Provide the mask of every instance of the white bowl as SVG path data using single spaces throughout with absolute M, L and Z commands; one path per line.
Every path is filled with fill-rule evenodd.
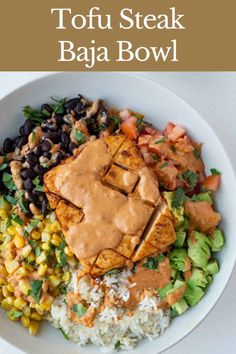
M 234 265 L 236 252 L 236 242 L 234 221 L 236 206 L 236 183 L 234 174 L 228 158 L 220 142 L 212 130 L 196 111 L 185 102 L 171 92 L 155 83 L 131 74 L 115 73 L 62 73 L 51 75 L 32 82 L 16 90 L 0 101 L 1 129 L 1 143 L 5 137 L 17 135 L 17 130 L 23 121 L 21 110 L 25 105 L 38 106 L 43 102 L 47 102 L 50 96 L 57 97 L 71 97 L 80 93 L 90 98 L 104 98 L 110 106 L 121 108 L 130 108 L 141 113 L 145 114 L 145 118 L 159 128 L 163 128 L 166 122 L 170 120 L 186 127 L 193 138 L 204 143 L 203 156 L 208 171 L 212 166 L 223 172 L 221 189 L 217 194 L 216 205 L 223 218 L 221 225 L 226 235 L 226 243 L 223 251 L 219 253 L 220 272 L 214 277 L 214 281 L 199 304 L 174 320 L 164 334 L 153 341 L 143 340 L 132 353 L 137 354 L 145 353 L 156 354 L 173 345 L 193 330 L 206 316 L 216 303 L 223 291 L 228 281 Z M 101 352 L 92 345 L 84 347 L 79 347 L 65 340 L 61 334 L 48 324 L 44 324 L 40 334 L 36 337 L 29 336 L 24 328 L 7 320 L 2 313 L 0 319 L 0 336 L 13 345 L 28 353 L 39 354 L 43 353 L 72 354 L 78 353 L 83 354 L 96 354 Z

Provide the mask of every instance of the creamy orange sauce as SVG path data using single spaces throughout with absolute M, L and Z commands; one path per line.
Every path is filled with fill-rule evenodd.
M 65 237 L 68 244 L 77 257 L 82 259 L 94 256 L 104 249 L 117 247 L 122 239 L 122 234 L 136 235 L 145 225 L 149 217 L 149 207 L 141 200 L 133 196 L 126 196 L 119 192 L 102 183 L 101 171 L 103 171 L 111 164 L 112 156 L 107 153 L 107 146 L 103 140 L 97 140 L 88 142 L 80 154 L 68 164 L 61 165 L 57 172 L 55 179 L 55 186 L 61 196 L 83 210 L 84 217 L 81 223 L 70 227 L 65 233 Z M 147 178 L 148 173 L 144 171 L 144 178 L 142 194 L 147 193 L 149 200 L 151 195 L 154 191 L 155 197 L 159 194 L 157 184 L 153 176 Z M 127 172 L 125 175 L 126 183 L 131 183 L 136 176 Z
M 179 301 L 183 296 L 185 292 L 186 288 L 186 284 L 182 284 L 184 285 L 167 295 L 167 301 L 170 306 Z
M 171 275 L 171 269 L 169 260 L 167 257 L 161 262 L 160 262 L 158 271 L 153 270 L 146 268 L 141 264 L 138 265 L 137 272 L 131 277 L 130 282 L 136 285 L 130 289 L 130 297 L 127 302 L 123 304 L 125 307 L 134 308 L 137 306 L 141 299 L 145 289 L 151 289 L 156 290 L 156 289 L 165 287 L 170 281 Z

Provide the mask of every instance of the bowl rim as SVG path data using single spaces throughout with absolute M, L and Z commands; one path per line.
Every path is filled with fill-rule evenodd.
M 8 98 L 12 95 L 18 92 L 27 87 L 41 82 L 53 76 L 58 77 L 65 75 L 81 74 L 84 75 L 92 75 L 96 74 L 113 75 L 117 76 L 121 75 L 127 78 L 134 77 L 147 83 L 153 85 L 153 87 L 157 87 L 168 94 L 174 96 L 183 104 L 195 112 L 204 123 L 211 132 L 214 137 L 219 143 L 228 161 L 230 169 L 236 183 L 236 172 L 232 164 L 231 160 L 226 151 L 220 139 L 217 135 L 214 130 L 198 111 L 198 110 L 190 104 L 187 100 L 177 93 L 161 83 L 155 81 L 150 78 L 148 78 L 138 75 L 138 72 L 101 71 L 83 72 L 76 71 L 74 72 L 66 72 L 46 72 L 46 74 L 40 77 L 34 78 L 19 86 L 5 95 L 0 99 L 0 106 L 2 101 Z M 234 258 L 234 260 L 232 255 L 232 262 L 230 270 L 229 270 L 223 286 L 218 293 L 218 296 L 215 300 L 209 307 L 206 313 L 198 323 L 193 327 L 186 331 L 184 335 L 173 343 L 169 345 L 164 349 L 156 353 L 163 353 L 174 346 L 185 338 L 197 328 L 209 315 L 216 306 L 228 286 L 232 276 L 232 274 L 236 264 L 236 252 Z M 2 337 L 0 332 L 1 340 L 14 348 L 19 349 L 22 353 L 22 349 L 17 345 L 10 342 L 3 337 Z M 31 352 L 23 350 L 23 353 L 31 354 Z

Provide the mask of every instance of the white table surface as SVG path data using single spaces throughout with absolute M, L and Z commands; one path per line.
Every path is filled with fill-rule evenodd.
M 141 72 L 137 74 L 155 81 L 165 86 L 176 93 L 193 106 L 212 127 L 222 142 L 236 171 L 236 72 L 232 73 L 183 73 L 151 72 L 147 73 Z M 165 351 L 165 354 L 231 354 L 236 353 L 236 268 L 235 268 L 230 281 L 223 295 L 213 310 L 200 326 L 196 329 L 188 336 L 169 350 Z M 33 79 L 48 74 L 40 72 L 0 72 L 0 98 L 21 85 Z M 22 354 L 21 351 L 15 349 L 0 339 L 0 354 Z

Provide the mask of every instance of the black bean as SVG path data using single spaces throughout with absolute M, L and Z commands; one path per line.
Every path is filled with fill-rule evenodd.
M 38 147 L 35 147 L 33 151 L 37 157 L 40 157 L 42 154 L 42 150 L 40 145 L 36 146 Z
M 67 113 L 71 113 L 71 111 L 74 111 L 76 115 L 77 114 L 81 111 L 82 108 L 83 110 L 83 102 L 82 102 L 80 97 L 76 97 L 78 98 L 73 98 L 67 101 L 65 105 L 65 109 Z
M 46 103 L 42 105 L 41 107 L 41 111 L 44 115 L 45 110 L 49 115 L 50 113 L 50 117 L 51 116 L 53 112 L 53 108 L 48 104 Z
M 22 126 L 19 128 L 19 132 L 21 136 L 24 136 L 25 135 L 24 126 Z
M 37 202 L 38 198 L 39 197 L 35 195 L 30 191 L 28 191 L 28 199 L 29 201 L 34 203 Z
M 49 139 L 54 143 L 57 143 L 60 136 L 61 135 L 57 132 L 48 132 L 44 134 L 42 140 Z
M 24 189 L 28 191 L 28 190 L 32 190 L 34 187 L 34 186 L 30 178 L 29 178 L 25 180 L 24 183 Z
M 3 144 L 3 153 L 5 153 L 5 154 L 10 152 L 13 151 L 13 144 L 14 146 L 12 139 L 8 137 L 9 138 L 6 138 Z
M 64 132 L 62 132 L 61 135 L 61 142 L 66 146 L 69 144 L 70 140 L 69 135 Z
M 44 131 L 55 131 L 57 130 L 57 126 L 56 119 L 54 118 L 50 118 L 52 119 L 48 119 L 42 123 L 42 127 Z
M 70 153 L 72 153 L 75 147 L 76 149 L 77 145 L 74 143 L 72 141 L 69 145 L 68 149 Z
M 41 176 L 42 175 L 46 172 L 46 169 L 39 165 L 36 165 L 34 168 L 35 173 Z
M 47 213 L 47 207 L 48 203 L 47 200 L 44 199 L 42 202 L 41 206 L 41 210 L 44 215 Z
M 61 115 L 57 114 L 56 116 L 55 114 L 55 119 L 58 126 L 59 124 L 59 126 L 63 124 L 63 115 Z
M 58 151 L 57 154 L 56 159 L 56 163 L 59 164 L 60 163 L 63 158 L 64 160 L 64 154 L 60 151 Z
M 30 168 L 22 170 L 21 175 L 23 179 L 28 179 L 28 178 L 32 179 L 37 176 L 36 175 L 36 174 L 34 170 Z
M 30 134 L 34 127 L 34 125 L 32 121 L 33 120 L 27 119 L 26 120 L 24 124 L 24 134 L 27 136 Z
M 41 144 L 41 148 L 43 152 L 47 152 L 51 149 L 52 145 L 52 143 L 49 139 L 45 139 Z
M 34 152 L 29 152 L 26 156 L 26 160 L 31 167 L 35 166 L 38 162 L 38 157 L 36 156 Z
M 22 136 L 19 140 L 17 144 L 17 146 L 21 149 L 26 143 L 27 145 L 28 139 L 26 136 Z

